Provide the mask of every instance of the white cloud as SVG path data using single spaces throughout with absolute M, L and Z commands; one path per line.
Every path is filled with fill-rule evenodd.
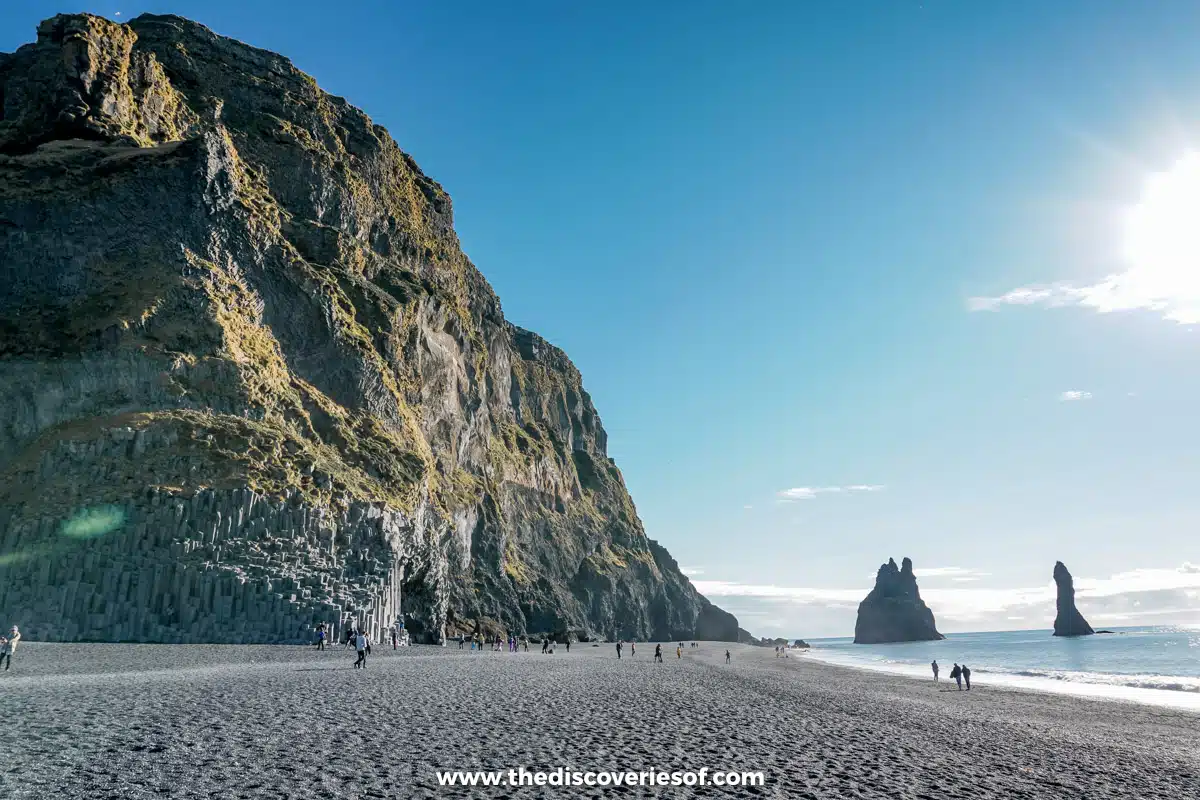
M 885 487 L 881 485 L 867 485 L 860 484 L 845 486 L 807 487 L 797 487 L 776 492 L 781 501 L 788 502 L 813 499 L 820 494 L 875 492 L 883 490 Z
M 1063 391 L 1059 396 L 1059 400 L 1064 402 L 1071 401 L 1086 400 L 1092 398 L 1092 393 L 1087 391 L 1073 390 Z
M 703 575 L 705 571 L 703 567 L 680 567 L 680 572 L 684 575 L 689 577 Z
M 742 507 L 746 510 L 749 510 L 753 508 L 753 505 L 747 504 Z
M 709 580 L 695 582 L 696 588 L 732 613 L 750 618 L 764 613 L 774 625 L 753 632 L 760 636 L 772 631 L 791 636 L 844 636 L 853 631 L 857 606 L 870 590 L 871 580 L 853 588 L 796 587 Z M 1101 578 L 1076 577 L 1076 600 L 1084 615 L 1097 624 L 1116 625 L 1142 617 L 1161 622 L 1193 622 L 1200 614 L 1200 566 L 1188 562 L 1179 567 L 1138 569 Z M 1021 627 L 1049 628 L 1054 620 L 1056 592 L 1052 579 L 1042 585 L 1007 588 L 937 585 L 937 578 L 970 579 L 987 574 L 959 567 L 936 567 L 916 571 L 923 580 L 921 594 L 945 632 Z
M 956 579 L 968 579 L 972 580 L 984 576 L 991 574 L 973 569 L 954 566 L 949 567 L 916 568 L 913 572 L 915 576 L 919 578 L 935 577 L 950 577 Z
M 1089 308 L 1099 313 L 1135 310 L 1157 311 L 1164 319 L 1182 324 L 1200 323 L 1200 227 L 1197 223 L 1196 209 L 1200 207 L 1200 153 L 1192 153 L 1179 160 L 1170 170 L 1148 176 L 1139 202 L 1126 215 L 1122 257 L 1126 264 L 1126 271 L 1109 275 L 1093 283 L 1062 282 L 1024 286 L 993 297 L 971 297 L 966 305 L 970 311 L 997 311 L 1006 306 L 1039 306 L 1049 308 L 1072 306 Z

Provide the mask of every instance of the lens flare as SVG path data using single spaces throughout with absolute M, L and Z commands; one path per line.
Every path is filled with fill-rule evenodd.
M 62 535 L 74 539 L 91 539 L 106 535 L 118 529 L 123 524 L 125 517 L 124 511 L 118 507 L 109 505 L 81 510 L 64 523 L 61 530 Z

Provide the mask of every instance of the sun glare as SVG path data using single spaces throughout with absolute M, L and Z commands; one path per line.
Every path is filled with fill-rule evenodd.
M 1129 271 L 1120 277 L 1122 293 L 1135 295 L 1139 305 L 1169 307 L 1171 316 L 1179 321 L 1195 321 L 1189 318 L 1200 314 L 1200 153 L 1189 153 L 1167 171 L 1151 175 L 1146 181 L 1140 202 L 1131 209 L 1126 219 L 1123 253 L 1129 265 Z

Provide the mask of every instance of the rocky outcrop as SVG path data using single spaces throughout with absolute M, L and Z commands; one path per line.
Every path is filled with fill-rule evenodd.
M 809 643 L 802 639 L 796 639 L 792 645 L 792 647 L 802 649 L 809 649 L 810 647 Z
M 1073 579 L 1069 571 L 1062 562 L 1058 561 L 1054 566 L 1053 575 L 1057 591 L 1057 613 L 1054 623 L 1053 636 L 1078 636 L 1091 635 L 1095 632 L 1075 605 Z
M 854 642 L 860 644 L 937 640 L 945 638 L 937 631 L 933 613 L 921 599 L 910 559 L 906 557 L 898 568 L 893 558 L 879 568 L 874 588 L 860 604 L 856 623 Z
M 561 349 L 506 321 L 494 291 L 458 247 L 450 199 L 380 127 L 280 56 L 225 38 L 180 17 L 144 15 L 122 26 L 85 14 L 46 20 L 35 42 L 0 58 L 0 614 L 36 640 L 302 641 L 316 623 L 365 625 L 377 635 L 399 615 L 424 642 L 485 626 L 529 634 L 566 632 L 598 639 L 737 639 L 737 620 L 700 596 L 665 550 L 647 538 L 579 373 Z

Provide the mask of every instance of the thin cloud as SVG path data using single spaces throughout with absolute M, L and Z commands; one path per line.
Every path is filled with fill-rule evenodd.
M 885 487 L 881 485 L 873 485 L 857 484 L 859 485 L 815 487 L 797 487 L 777 492 L 777 497 L 784 502 L 790 502 L 802 500 L 811 500 L 822 494 L 852 493 L 875 492 L 883 490 Z
M 919 578 L 930 577 L 949 577 L 957 579 L 962 578 L 974 579 L 980 577 L 989 575 L 991 574 L 974 569 L 951 566 L 946 567 L 918 568 L 914 569 L 914 575 Z
M 684 575 L 689 577 L 703 575 L 705 571 L 703 567 L 680 567 L 680 572 Z
M 1059 396 L 1059 401 L 1066 402 L 1092 399 L 1092 393 L 1087 391 L 1075 390 L 1063 391 Z
M 742 507 L 746 510 L 749 510 L 753 508 L 753 505 L 747 504 Z
M 1167 171 L 1151 175 L 1147 180 L 1139 203 L 1126 216 L 1122 257 L 1128 268 L 1093 283 L 1056 282 L 1032 284 L 994 296 L 971 297 L 966 304 L 970 311 L 998 311 L 1007 306 L 1033 306 L 1045 308 L 1082 307 L 1101 313 L 1138 310 L 1157 312 L 1166 320 L 1184 324 L 1200 323 L 1200 272 L 1195 261 L 1200 249 L 1200 226 L 1195 225 L 1195 208 L 1200 197 L 1200 152 L 1187 155 Z

